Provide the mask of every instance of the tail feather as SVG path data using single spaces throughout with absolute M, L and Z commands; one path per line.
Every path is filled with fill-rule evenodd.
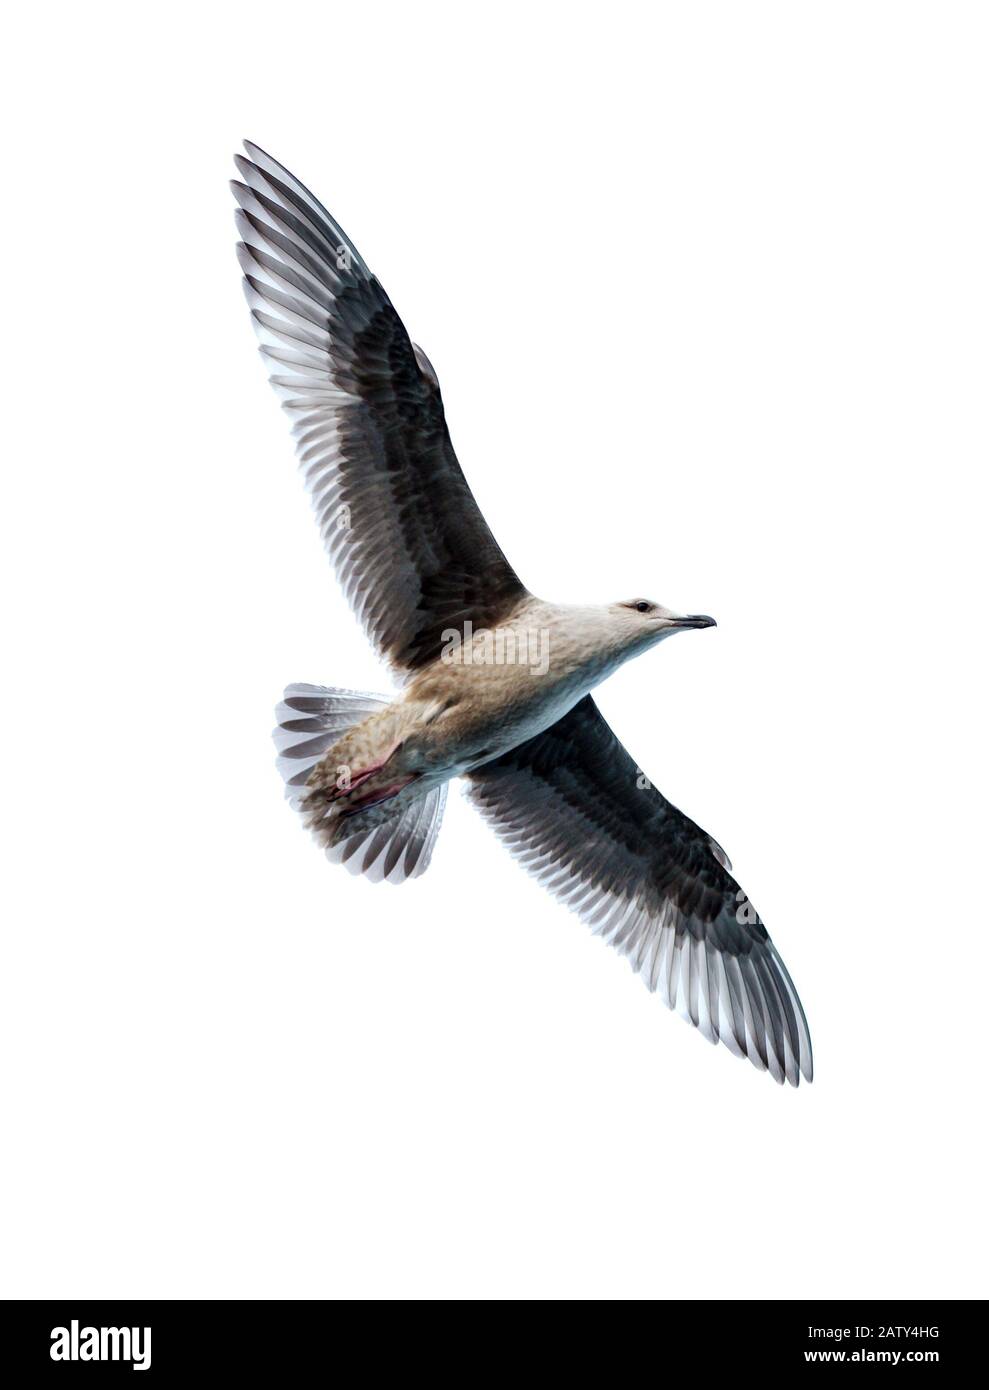
M 278 725 L 273 735 L 278 753 L 277 765 L 285 783 L 286 796 L 296 811 L 306 814 L 306 785 L 314 768 L 348 730 L 391 703 L 387 698 L 362 692 L 303 684 L 289 685 L 276 711 Z M 351 873 L 364 875 L 372 881 L 398 883 L 424 872 L 430 861 L 446 801 L 446 785 L 442 785 L 410 803 L 383 822 L 379 820 L 333 842 L 325 849 L 328 860 L 344 864 Z
M 276 708 L 277 728 L 272 733 L 278 753 L 277 766 L 285 782 L 285 794 L 295 809 L 300 809 L 306 783 L 313 769 L 346 731 L 390 703 L 388 698 L 367 693 L 298 683 L 287 687 L 282 701 Z

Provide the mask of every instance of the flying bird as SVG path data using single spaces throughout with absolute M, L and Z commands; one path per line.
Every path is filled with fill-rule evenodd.
M 535 597 L 521 582 L 485 522 L 452 448 L 436 373 L 422 349 L 412 342 L 382 286 L 330 214 L 294 176 L 254 144 L 246 142 L 234 182 L 243 284 L 271 383 L 282 398 L 323 539 L 349 601 L 400 686 L 394 697 L 306 684 L 288 685 L 277 713 L 276 744 L 287 796 L 330 858 L 375 881 L 401 882 L 426 870 L 439 831 L 449 780 L 463 777 L 470 798 L 521 863 L 629 961 L 646 984 L 706 1036 L 793 1086 L 812 1078 L 812 1050 L 806 1018 L 786 967 L 715 840 L 678 810 L 650 783 L 601 715 L 589 692 L 624 662 L 678 632 L 715 625 L 707 615 L 682 615 L 643 597 L 592 607 L 551 603 Z

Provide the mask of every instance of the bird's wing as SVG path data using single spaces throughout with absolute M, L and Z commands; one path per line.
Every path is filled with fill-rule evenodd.
M 235 159 L 244 182 L 234 181 L 244 286 L 269 373 L 293 421 L 299 456 L 325 543 L 350 602 L 380 652 L 402 675 L 438 657 L 443 629 L 496 625 L 526 593 L 493 537 L 467 485 L 449 439 L 437 378 L 424 354 L 410 340 L 386 293 L 335 221 L 301 183 L 259 148 L 246 142 L 248 157 Z
M 551 728 L 469 775 L 470 796 L 517 858 L 562 901 L 627 957 L 649 986 L 713 1042 L 720 1041 L 781 1081 L 812 1080 L 812 1051 L 806 1019 L 789 974 L 754 910 L 728 871 L 730 866 L 719 845 L 650 785 L 588 696 Z

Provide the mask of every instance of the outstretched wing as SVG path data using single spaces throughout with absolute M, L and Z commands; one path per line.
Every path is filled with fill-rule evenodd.
M 449 439 L 437 378 L 423 353 L 413 345 L 386 294 L 339 226 L 302 184 L 254 144 L 244 144 L 250 158 L 235 158 L 244 182 L 234 181 L 244 286 L 271 379 L 293 421 L 298 453 L 325 543 L 348 598 L 380 653 L 402 674 L 429 663 L 440 654 L 442 630 L 472 621 L 475 626 L 495 627 L 526 592 L 495 541 L 467 485 Z
M 560 899 L 627 957 L 649 986 L 713 1042 L 723 1041 L 731 1050 L 795 1086 L 813 1075 L 811 1042 L 805 1016 L 790 977 L 764 927 L 729 872 L 729 864 L 720 846 L 648 783 L 588 695 L 553 727 L 469 775 L 470 796 L 517 858 Z

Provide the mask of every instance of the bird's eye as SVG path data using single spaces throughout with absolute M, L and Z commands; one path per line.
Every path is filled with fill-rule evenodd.
M 636 610 L 641 613 L 646 613 L 650 611 L 652 607 L 652 604 L 644 600 L 639 600 L 634 605 Z

